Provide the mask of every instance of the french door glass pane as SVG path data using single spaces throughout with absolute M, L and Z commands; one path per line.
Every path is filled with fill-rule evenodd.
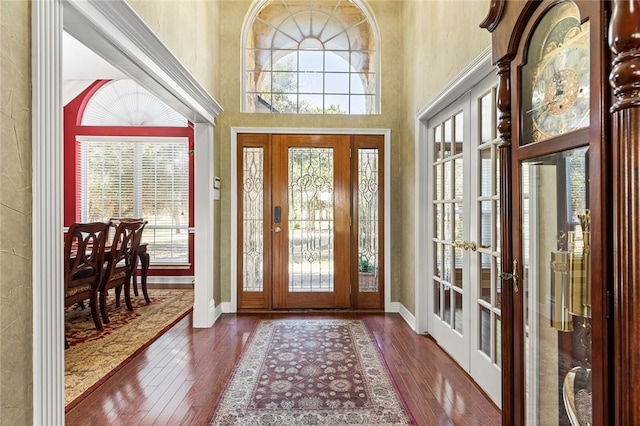
M 590 216 L 586 195 L 587 191 L 586 148 L 581 148 L 527 161 L 522 164 L 523 224 L 523 283 L 525 311 L 525 377 L 527 393 L 526 402 L 527 423 L 551 425 L 570 424 L 592 424 L 591 417 L 591 323 Z
M 498 315 L 496 315 L 495 320 L 495 328 L 494 326 L 496 336 L 494 344 L 495 346 L 495 362 L 500 368 L 502 365 L 502 356 L 501 333 L 501 317 Z
M 453 310 L 454 314 L 453 321 L 453 329 L 457 331 L 458 333 L 463 334 L 463 294 L 460 292 L 451 290 L 455 296 L 452 302 L 454 303 Z
M 359 283 L 358 288 L 360 292 L 378 292 L 378 285 L 379 234 L 378 236 L 379 222 L 378 214 L 379 210 L 379 156 L 378 149 L 358 149 L 358 156 L 358 261 Z
M 497 147 L 500 140 L 497 136 L 497 92 L 495 86 L 485 92 L 478 98 L 479 136 L 477 142 L 478 181 L 476 185 L 477 201 L 477 217 L 478 265 L 477 273 L 480 277 L 477 281 L 478 309 L 481 320 L 477 326 L 477 332 L 479 339 L 478 349 L 486 355 L 492 364 L 501 366 L 501 347 L 500 332 L 501 296 L 499 275 L 500 271 L 500 225 L 499 202 L 500 194 L 499 189 L 499 155 Z
M 243 247 L 243 292 L 263 292 L 264 276 L 264 246 L 263 242 L 264 224 L 263 220 L 264 214 L 264 149 L 260 147 L 244 147 L 243 152 L 243 198 L 242 202 L 243 208 L 243 221 L 242 225 Z
M 485 307 L 481 307 L 480 310 L 479 328 L 480 332 L 480 350 L 484 353 L 489 357 L 491 356 L 491 317 L 490 310 Z
M 289 231 L 289 292 L 333 292 L 334 286 L 334 219 L 333 178 L 334 174 L 333 157 L 333 148 L 289 148 L 288 155 L 289 181 L 288 185 Z

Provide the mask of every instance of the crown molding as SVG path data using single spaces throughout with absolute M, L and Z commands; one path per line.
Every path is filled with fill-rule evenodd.
M 191 121 L 215 124 L 215 118 L 224 110 L 163 43 L 132 8 L 124 0 L 110 1 L 86 0 L 63 0 L 64 16 L 64 28 L 67 32 L 156 95 Z

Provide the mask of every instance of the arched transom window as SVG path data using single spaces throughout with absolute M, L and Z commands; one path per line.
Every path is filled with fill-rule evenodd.
M 358 0 L 265 0 L 258 3 L 247 21 L 244 34 L 244 112 L 334 114 L 379 114 L 379 77 L 378 33 L 371 15 L 365 5 Z

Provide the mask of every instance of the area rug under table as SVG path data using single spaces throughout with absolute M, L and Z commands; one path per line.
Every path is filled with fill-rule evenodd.
M 65 350 L 65 410 L 70 410 L 93 390 L 116 372 L 139 352 L 148 346 L 164 332 L 192 310 L 193 302 L 193 289 L 177 290 L 149 289 L 151 303 L 147 304 L 142 296 L 132 297 L 133 311 L 127 311 L 123 300 L 119 309 L 115 307 L 115 297 L 108 297 L 110 323 L 103 325 L 104 331 L 96 330 L 88 308 L 84 309 L 71 308 L 65 309 L 65 336 L 71 348 Z
M 413 425 L 412 419 L 394 385 L 384 362 L 363 320 L 344 320 L 322 319 L 318 320 L 264 320 L 260 322 L 237 363 L 212 415 L 210 425 Z

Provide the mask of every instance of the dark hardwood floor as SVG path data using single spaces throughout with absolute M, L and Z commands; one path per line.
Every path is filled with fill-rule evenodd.
M 279 317 L 296 318 L 340 317 L 359 318 L 365 320 L 383 354 L 398 387 L 418 425 L 501 425 L 501 414 L 473 381 L 431 338 L 414 333 L 398 314 L 285 314 L 223 314 L 211 329 L 192 329 L 191 315 L 187 316 L 66 414 L 66 425 L 204 425 L 242 348 L 259 319 Z

